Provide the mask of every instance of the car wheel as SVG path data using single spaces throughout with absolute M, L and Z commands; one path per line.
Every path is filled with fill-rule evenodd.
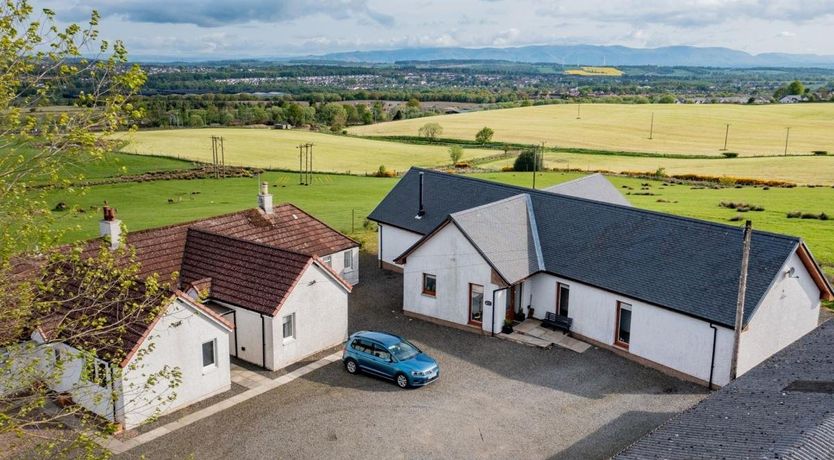
M 351 359 L 349 359 L 345 361 L 345 368 L 349 374 L 355 374 L 359 371 L 358 366 L 355 360 Z
M 403 374 L 401 373 L 396 376 L 396 383 L 399 387 L 404 389 L 408 387 L 409 383 L 407 377 Z

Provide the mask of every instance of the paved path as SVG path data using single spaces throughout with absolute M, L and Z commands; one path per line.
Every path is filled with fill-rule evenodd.
M 341 359 L 341 352 L 336 352 L 319 360 L 281 376 L 273 380 L 238 366 L 232 364 L 232 381 L 250 389 L 211 406 L 185 416 L 179 419 L 130 439 L 124 441 L 114 438 L 109 439 L 105 446 L 114 454 L 119 454 L 170 433 L 262 394 L 268 391 L 288 383 L 311 372 Z

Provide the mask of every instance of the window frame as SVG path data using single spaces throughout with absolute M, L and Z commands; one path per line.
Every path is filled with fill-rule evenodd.
M 282 333 L 283 341 L 286 342 L 292 341 L 296 339 L 296 325 L 295 312 L 288 315 L 282 316 Z M 288 337 L 286 334 L 286 327 L 288 323 L 290 326 L 290 334 Z
M 484 317 L 485 286 L 473 283 L 469 283 L 468 298 L 467 300 L 468 304 L 468 324 L 476 326 L 482 326 Z M 480 288 L 481 299 L 480 310 L 480 319 L 473 319 L 472 308 L 473 291 L 475 287 Z
M 344 270 L 347 271 L 352 271 L 354 268 L 354 260 L 353 253 L 352 249 L 343 252 L 343 256 Z
M 562 311 L 563 306 L 561 304 L 561 291 L 563 287 L 568 292 L 567 313 L 571 312 L 570 311 L 570 285 L 561 282 L 557 282 L 556 291 L 556 314 L 562 316 L 569 317 L 569 314 L 563 314 Z
M 332 255 L 327 255 L 322 257 L 322 261 L 330 267 L 332 268 Z
M 422 294 L 426 296 L 432 297 L 436 297 L 437 293 L 437 279 L 436 275 L 424 272 L 422 275 Z M 428 290 L 426 286 L 426 281 L 430 276 L 434 281 L 434 290 Z
M 205 372 L 218 367 L 217 345 L 217 341 L 214 337 L 210 340 L 202 342 L 201 346 L 202 366 L 203 372 Z M 206 351 L 205 345 L 211 344 L 212 362 L 208 364 L 205 363 L 206 357 L 205 353 Z
M 623 349 L 628 350 L 630 345 L 631 324 L 632 322 L 633 309 L 631 304 L 621 301 L 617 301 L 616 318 L 614 333 L 614 345 Z M 629 336 L 626 342 L 620 339 L 621 323 L 621 312 L 624 310 L 629 311 Z

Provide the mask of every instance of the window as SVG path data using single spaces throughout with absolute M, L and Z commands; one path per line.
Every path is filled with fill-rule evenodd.
M 561 283 L 557 283 L 557 287 L 556 310 L 557 315 L 565 316 L 565 317 L 569 316 L 569 286 Z
M 483 286 L 469 283 L 469 322 L 472 324 L 482 324 L 484 292 Z
M 215 339 L 202 344 L 202 362 L 204 368 L 216 365 L 216 355 L 215 351 L 216 347 Z
M 94 358 L 86 359 L 85 366 L 87 366 L 87 378 L 93 383 L 104 388 L 109 388 L 109 368 L 106 362 Z
M 373 350 L 373 345 L 359 339 L 355 339 L 351 346 L 355 350 L 365 353 L 372 354 Z
M 381 346 L 375 344 L 373 347 L 373 356 L 382 360 L 388 362 L 392 361 L 391 357 L 390 352 Z
M 423 294 L 434 297 L 436 294 L 436 276 L 431 274 L 423 273 L 423 288 L 422 290 Z
M 617 305 L 616 326 L 615 345 L 628 349 L 630 341 L 631 309 L 631 305 L 623 302 L 618 302 Z
M 349 250 L 344 252 L 344 266 L 345 270 L 349 270 L 353 268 L 353 254 L 352 250 Z
M 330 255 L 326 255 L 328 256 L 324 256 L 323 259 L 324 263 L 331 267 L 332 267 L 332 256 Z
M 283 327 L 283 337 L 285 340 L 295 338 L 295 320 L 294 322 L 295 317 L 295 313 L 288 315 L 283 317 L 282 323 Z

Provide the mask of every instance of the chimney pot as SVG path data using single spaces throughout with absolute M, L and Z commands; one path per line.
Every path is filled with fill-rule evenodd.
M 109 240 L 111 250 L 115 250 L 120 246 L 121 240 L 121 221 L 115 218 L 115 209 L 109 206 L 105 200 L 103 208 L 103 218 L 100 222 L 99 228 L 100 230 L 100 236 Z
M 260 191 L 258 195 L 258 204 L 262 211 L 267 214 L 273 214 L 273 205 L 272 196 L 269 192 L 269 187 L 266 181 L 262 182 L 260 187 Z

